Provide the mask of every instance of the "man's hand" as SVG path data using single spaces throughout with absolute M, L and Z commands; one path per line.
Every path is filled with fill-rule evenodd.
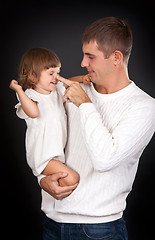
M 58 79 L 59 80 L 64 83 L 64 84 L 68 86 L 65 92 L 64 97 L 63 97 L 65 101 L 74 103 L 78 108 L 82 103 L 84 103 L 91 102 L 90 98 L 88 96 L 81 86 L 79 82 L 75 82 L 64 78 L 59 76 Z
M 72 186 L 68 186 L 62 187 L 59 185 L 59 179 L 64 178 L 67 176 L 67 173 L 57 173 L 50 175 L 41 179 L 40 182 L 41 187 L 53 197 L 58 200 L 60 200 L 70 195 L 73 191 L 77 187 L 78 183 Z

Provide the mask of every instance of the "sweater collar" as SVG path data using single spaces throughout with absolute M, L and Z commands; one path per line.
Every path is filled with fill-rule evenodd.
M 122 96 L 127 94 L 131 94 L 129 93 L 132 92 L 134 87 L 135 87 L 135 84 L 132 80 L 131 83 L 129 85 L 122 89 L 116 92 L 109 94 L 103 94 L 96 91 L 93 85 L 93 83 L 91 83 L 91 91 L 93 95 L 97 97 L 102 98 L 108 99 L 117 97 Z

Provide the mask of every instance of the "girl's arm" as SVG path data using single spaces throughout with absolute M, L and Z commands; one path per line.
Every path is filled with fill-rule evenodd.
M 17 84 L 19 83 L 15 80 L 12 80 L 10 84 L 10 88 L 15 91 L 18 95 L 20 102 L 24 111 L 26 115 L 32 118 L 35 118 L 39 116 L 39 109 L 37 104 L 38 103 L 34 101 L 29 98 L 25 93 L 20 85 Z
M 66 177 L 59 180 L 59 183 L 61 187 L 66 186 L 71 186 L 79 182 L 79 174 L 72 169 L 67 166 L 59 161 L 52 159 L 47 165 L 43 171 L 42 174 L 47 175 L 51 175 L 55 173 L 64 172 L 68 174 Z
M 80 82 L 81 83 L 88 84 L 89 85 L 91 81 L 91 79 L 89 75 L 89 74 L 85 75 L 77 76 L 69 78 L 71 81 Z

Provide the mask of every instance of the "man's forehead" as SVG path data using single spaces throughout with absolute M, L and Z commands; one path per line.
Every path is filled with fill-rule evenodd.
M 87 43 L 83 43 L 82 49 L 84 54 L 89 55 L 95 54 L 95 56 L 97 52 L 101 52 L 98 48 L 98 46 L 95 40 L 93 41 L 91 41 Z

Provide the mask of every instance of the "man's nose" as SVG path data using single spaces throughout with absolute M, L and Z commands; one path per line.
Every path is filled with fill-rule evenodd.
M 81 63 L 81 67 L 88 67 L 89 65 L 89 63 L 85 56 L 84 56 Z

